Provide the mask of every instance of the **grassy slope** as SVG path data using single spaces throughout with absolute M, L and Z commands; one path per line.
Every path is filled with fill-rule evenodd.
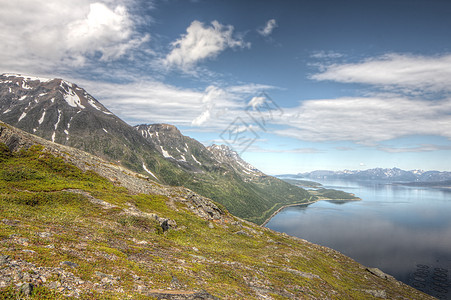
M 169 197 L 157 195 L 132 195 L 124 188 L 115 186 L 107 180 L 92 172 L 84 172 L 45 152 L 39 146 L 12 155 L 6 146 L 0 144 L 0 213 L 2 219 L 14 220 L 14 226 L 4 221 L 0 222 L 0 254 L 8 255 L 17 260 L 25 260 L 38 266 L 64 268 L 83 280 L 85 284 L 79 284 L 82 298 L 139 299 L 143 297 L 138 291 L 138 285 L 154 289 L 170 289 L 173 276 L 177 277 L 183 290 L 205 290 L 220 298 L 257 299 L 259 293 L 278 299 L 293 297 L 303 298 L 372 299 L 371 295 L 363 290 L 384 290 L 391 299 L 401 295 L 408 298 L 427 298 L 426 296 L 402 284 L 373 276 L 360 265 L 335 251 L 267 230 L 254 225 L 237 221 L 221 225 L 217 223 L 213 225 L 189 212 L 179 203 L 169 205 Z M 121 212 L 130 202 L 145 212 L 153 212 L 176 221 L 179 227 L 162 234 L 156 222 L 142 217 L 125 216 Z M 31 299 L 56 299 L 63 298 L 61 293 L 47 287 L 43 284 L 34 290 Z M 84 190 L 99 199 L 115 204 L 118 208 L 106 209 L 92 203 L 85 196 L 64 191 L 69 188 Z M 96 271 L 120 277 L 120 281 L 102 289 L 95 285 L 101 281 L 96 276 Z M 6 298 L 15 299 L 18 295 L 14 286 L 0 289 L 0 299 Z M 79 265 L 75 268 L 60 265 L 65 260 Z M 321 278 L 306 278 L 301 272 L 317 275 Z M 51 237 L 39 237 L 38 232 L 51 232 Z M 47 278 L 47 283 L 64 280 L 57 277 Z M 27 239 L 25 243 L 19 243 L 19 239 Z M 33 249 L 34 253 L 21 251 Z M 246 234 L 234 234 L 239 231 Z

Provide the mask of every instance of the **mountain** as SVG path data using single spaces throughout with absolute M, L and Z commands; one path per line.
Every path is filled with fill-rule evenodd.
M 0 78 L 0 119 L 11 125 L 49 140 L 65 145 L 81 149 L 103 158 L 108 159 L 138 172 L 144 172 L 146 167 L 156 172 L 156 165 L 161 169 L 172 169 L 172 166 L 159 156 L 157 151 L 130 126 L 109 111 L 99 102 L 84 90 L 76 85 L 61 79 L 49 79 L 8 74 L 2 74 Z
M 306 190 L 294 186 L 274 177 L 266 175 L 240 158 L 236 152 L 224 145 L 214 145 L 207 147 L 192 138 L 183 135 L 176 127 L 166 124 L 159 124 L 147 125 L 143 124 L 135 126 L 136 130 L 156 148 L 167 160 L 176 165 L 185 172 L 182 176 L 178 176 L 177 184 L 185 186 L 224 205 L 231 213 L 256 223 L 261 224 L 277 210 L 285 205 L 305 202 L 313 198 Z
M 409 182 L 437 182 L 451 180 L 451 172 L 430 171 L 414 170 L 407 171 L 396 168 L 373 168 L 375 169 L 361 170 L 363 171 L 355 170 L 333 171 L 321 170 L 304 173 L 300 173 L 294 176 L 315 179 L 336 179 L 359 180 L 378 180 L 394 182 L 396 181 Z
M 336 251 L 276 232 L 235 217 L 209 199 L 183 187 L 175 187 L 159 184 L 142 175 L 78 149 L 54 143 L 0 122 L 0 299 L 267 299 L 370 299 L 377 298 L 400 299 L 434 299 L 373 268 L 367 268 Z
M 187 187 L 222 204 L 234 214 L 238 216 L 259 224 L 263 223 L 271 214 L 284 205 L 305 202 L 313 198 L 308 192 L 278 179 L 264 174 L 245 162 L 235 153 L 224 146 L 212 146 L 208 148 L 197 141 L 184 135 L 174 126 L 166 124 L 140 125 L 132 127 L 113 114 L 92 96 L 79 86 L 61 79 L 49 79 L 3 73 L 0 77 L 0 120 L 28 132 L 57 143 L 77 148 L 147 176 L 163 184 Z

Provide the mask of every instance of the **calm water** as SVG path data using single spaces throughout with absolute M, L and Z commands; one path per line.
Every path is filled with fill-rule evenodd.
M 377 267 L 398 279 L 427 293 L 442 299 L 451 299 L 451 190 L 411 187 L 372 182 L 338 181 L 319 181 L 326 187 L 353 193 L 363 201 L 340 203 L 321 201 L 310 205 L 291 207 L 285 209 L 272 218 L 266 226 L 274 230 L 302 238 L 314 243 L 335 249 L 369 267 Z

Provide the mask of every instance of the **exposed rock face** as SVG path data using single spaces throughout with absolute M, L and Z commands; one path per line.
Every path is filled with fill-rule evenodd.
M 196 173 L 203 173 L 219 167 L 218 163 L 204 145 L 197 141 L 189 137 L 183 135 L 175 126 L 166 124 L 154 124 L 148 125 L 142 124 L 134 127 L 145 139 L 154 145 L 154 146 L 165 158 L 189 172 Z
M 264 177 L 269 177 L 263 173 L 253 166 L 245 161 L 240 157 L 236 151 L 234 151 L 225 145 L 217 145 L 215 144 L 207 148 L 214 156 L 216 160 L 224 164 L 230 165 L 237 173 L 241 175 L 242 178 L 249 181 Z

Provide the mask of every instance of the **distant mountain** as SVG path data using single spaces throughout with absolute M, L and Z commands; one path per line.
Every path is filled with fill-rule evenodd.
M 3 73 L 0 77 L 0 120 L 18 128 L 57 143 L 80 149 L 142 174 L 146 174 L 150 178 L 164 184 L 185 186 L 224 205 L 235 215 L 260 224 L 282 205 L 305 202 L 311 197 L 305 190 L 291 185 L 278 179 L 264 174 L 241 159 L 236 153 L 224 146 L 212 146 L 208 148 L 197 141 L 181 134 L 175 126 L 164 124 L 130 126 L 112 113 L 81 87 L 61 79 L 49 79 Z
M 396 182 L 396 181 L 407 182 L 437 182 L 451 180 L 451 172 L 432 171 L 414 170 L 405 171 L 398 168 L 373 168 L 375 169 L 361 170 L 354 170 L 334 171 L 320 170 L 304 173 L 300 173 L 294 176 L 315 179 L 337 179 L 360 180 L 378 180 Z

